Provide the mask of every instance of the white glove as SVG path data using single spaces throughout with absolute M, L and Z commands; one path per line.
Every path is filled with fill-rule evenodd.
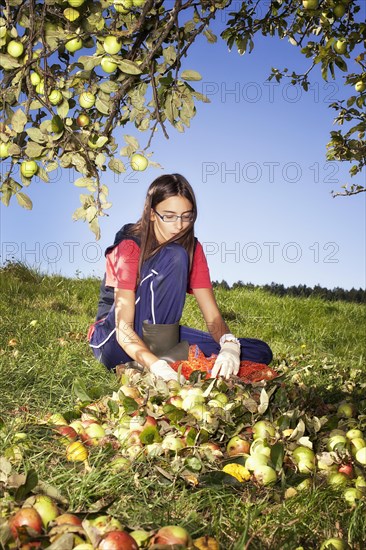
M 160 359 L 153 363 L 150 367 L 150 371 L 157 377 L 161 378 L 166 381 L 170 380 L 174 380 L 178 381 L 178 373 L 172 369 L 169 365 L 167 361 Z M 181 383 L 185 382 L 185 378 L 181 374 L 180 381 Z
M 219 375 L 227 379 L 231 376 L 237 374 L 239 370 L 240 366 L 240 343 L 239 345 L 235 342 L 227 341 L 221 345 L 221 349 L 218 355 L 211 373 L 211 378 L 215 378 Z

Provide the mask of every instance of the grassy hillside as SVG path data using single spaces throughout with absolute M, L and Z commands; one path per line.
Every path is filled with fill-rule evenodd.
M 107 457 L 101 450 L 94 454 L 93 468 L 87 473 L 65 463 L 59 444 L 49 431 L 40 428 L 36 421 L 47 413 L 72 411 L 77 401 L 73 385 L 76 379 L 82 380 L 89 395 L 94 399 L 111 393 L 119 387 L 116 377 L 95 360 L 88 347 L 85 336 L 89 325 L 94 320 L 99 290 L 99 281 L 92 279 L 69 279 L 57 276 L 44 276 L 21 265 L 9 265 L 0 271 L 0 416 L 4 424 L 0 439 L 0 455 L 5 453 L 20 472 L 34 467 L 41 479 L 56 486 L 67 499 L 70 509 L 82 511 L 101 499 L 111 499 L 111 510 L 129 525 L 153 528 L 164 523 L 181 523 L 197 536 L 208 531 L 220 541 L 222 549 L 298 548 L 317 548 L 323 539 L 339 533 L 350 542 L 352 548 L 361 549 L 366 537 L 366 514 L 365 497 L 354 507 L 345 505 L 343 500 L 335 497 L 335 489 L 323 486 L 308 495 L 301 494 L 289 500 L 284 499 L 285 482 L 275 490 L 248 488 L 244 492 L 225 487 L 189 488 L 176 481 L 163 483 L 151 474 L 148 465 L 138 465 L 132 474 L 124 473 L 122 479 L 105 469 Z M 348 422 L 366 430 L 366 393 L 365 343 L 366 311 L 364 306 L 342 302 L 326 302 L 319 299 L 279 298 L 259 290 L 216 290 L 217 301 L 233 333 L 242 336 L 261 338 L 270 344 L 274 353 L 273 367 L 282 375 L 282 396 L 276 404 L 276 411 L 306 411 L 309 416 L 327 414 L 324 403 L 329 406 L 328 411 L 344 398 L 357 404 L 358 416 Z M 205 329 L 193 296 L 187 296 L 182 323 L 196 328 Z M 11 450 L 16 432 L 28 432 L 29 442 L 19 458 Z M 271 417 L 271 408 L 265 416 Z

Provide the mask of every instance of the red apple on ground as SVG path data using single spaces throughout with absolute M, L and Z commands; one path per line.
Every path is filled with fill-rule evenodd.
M 165 526 L 158 530 L 158 531 L 152 539 L 151 544 L 170 545 L 179 545 L 185 548 L 191 543 L 191 538 L 188 532 L 183 528 L 179 526 Z
M 250 449 L 250 445 L 249 441 L 239 436 L 233 436 L 229 441 L 226 448 L 228 456 L 236 456 L 242 454 L 249 454 Z
M 61 425 L 56 428 L 56 430 L 61 436 L 60 441 L 64 444 L 68 445 L 71 442 L 76 441 L 76 440 L 78 436 L 77 432 L 70 426 L 65 425 Z
M 349 477 L 352 478 L 353 476 L 353 469 L 352 464 L 348 463 L 344 464 L 342 464 L 338 469 L 339 472 L 345 474 Z
M 104 535 L 101 540 L 98 546 L 98 550 L 140 550 L 134 538 L 130 536 L 127 532 L 119 530 L 121 531 L 112 531 Z
M 9 527 L 14 539 L 21 537 L 22 532 L 22 528 L 26 528 L 28 527 L 40 534 L 42 531 L 42 519 L 41 517 L 35 508 L 21 508 L 10 518 L 9 523 Z
M 81 437 L 85 445 L 92 446 L 98 446 L 103 438 L 106 434 L 104 428 L 100 424 L 96 422 L 92 422 L 87 426 L 85 428 L 85 433 Z
M 81 525 L 83 520 L 74 514 L 70 513 L 64 513 L 55 518 L 54 524 L 59 525 L 68 524 L 75 525 Z

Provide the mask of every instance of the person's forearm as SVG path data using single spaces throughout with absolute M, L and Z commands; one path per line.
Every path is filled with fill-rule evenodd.
M 219 343 L 221 337 L 225 334 L 230 333 L 230 330 L 226 323 L 221 316 L 218 316 L 214 321 L 210 322 L 207 323 L 207 327 L 209 332 L 216 342 Z
M 159 359 L 149 350 L 144 342 L 130 326 L 124 320 L 118 320 L 116 328 L 116 332 L 117 342 L 130 357 L 146 368 L 150 368 L 151 365 Z

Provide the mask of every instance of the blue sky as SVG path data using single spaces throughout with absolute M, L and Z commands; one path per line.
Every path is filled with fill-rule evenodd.
M 366 227 L 366 195 L 332 198 L 331 191 L 350 181 L 347 165 L 326 162 L 325 155 L 334 116 L 329 103 L 344 96 L 342 77 L 326 84 L 314 70 L 312 86 L 308 94 L 283 82 L 278 85 L 266 82 L 271 67 L 307 68 L 307 62 L 298 50 L 284 40 L 259 38 L 252 54 L 240 56 L 234 50 L 229 53 L 226 44 L 220 40 L 213 46 L 201 37 L 192 48 L 184 68 L 198 70 L 204 79 L 194 84 L 196 90 L 207 94 L 212 103 L 197 103 L 197 115 L 192 121 L 191 128 L 180 134 L 167 125 L 170 140 L 166 140 L 160 130 L 152 144 L 153 157 L 164 169 L 150 168 L 141 174 L 129 171 L 118 176 L 110 172 L 103 174 L 103 181 L 110 186 L 110 198 L 113 204 L 108 217 L 101 219 L 102 238 L 97 243 L 85 223 L 71 221 L 72 212 L 78 207 L 80 190 L 72 186 L 73 174 L 67 170 L 54 173 L 54 182 L 46 184 L 35 177 L 27 191 L 33 202 L 33 211 L 22 210 L 13 199 L 9 208 L 0 205 L 1 261 L 11 258 L 37 266 L 46 273 L 58 273 L 68 276 L 102 276 L 104 271 L 104 248 L 113 241 L 115 232 L 125 223 L 137 220 L 141 213 L 147 187 L 154 178 L 163 173 L 180 172 L 191 182 L 196 192 L 199 214 L 195 232 L 206 251 L 212 280 L 224 279 L 230 284 L 238 280 L 260 284 L 271 283 L 321 285 L 330 288 L 366 287 L 365 241 Z M 124 145 L 123 134 L 134 134 L 144 148 L 150 134 L 139 132 L 132 126 L 116 131 L 119 145 Z

